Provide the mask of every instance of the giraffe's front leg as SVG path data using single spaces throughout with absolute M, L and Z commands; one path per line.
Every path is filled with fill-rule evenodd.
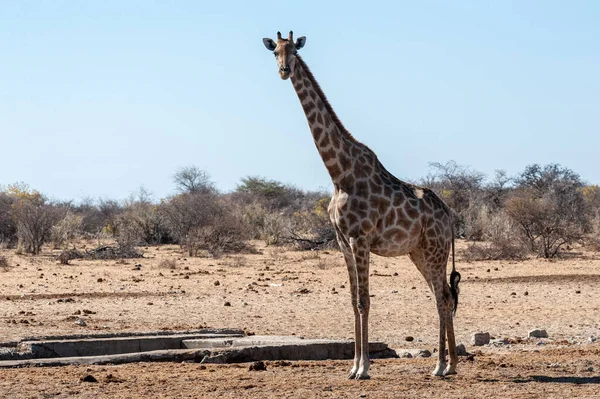
M 370 366 L 368 332 L 368 319 L 370 307 L 369 284 L 369 247 L 366 243 L 366 239 L 362 238 L 350 239 L 350 244 L 356 267 L 356 271 L 358 284 L 358 310 L 360 325 L 360 357 L 357 369 L 355 379 L 369 379 L 368 371 Z
M 355 344 L 354 346 L 355 352 L 353 364 L 347 379 L 355 379 L 358 371 L 361 358 L 361 341 L 360 316 L 358 308 L 358 299 L 357 276 L 355 263 L 351 248 L 344 239 L 343 240 L 338 232 L 338 242 L 344 256 L 348 272 L 352 306 L 354 315 L 354 330 Z

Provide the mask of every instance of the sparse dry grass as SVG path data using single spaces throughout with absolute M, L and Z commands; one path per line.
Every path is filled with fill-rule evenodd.
M 5 256 L 0 255 L 0 271 L 6 272 L 11 269 L 11 267 L 10 262 L 9 262 L 7 257 Z
M 162 259 L 158 264 L 158 268 L 164 269 L 168 269 L 173 270 L 177 269 L 177 262 L 173 259 Z

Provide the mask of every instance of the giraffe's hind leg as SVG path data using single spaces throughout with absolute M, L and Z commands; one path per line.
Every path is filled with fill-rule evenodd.
M 409 254 L 410 258 L 426 280 L 435 297 L 439 320 L 439 334 L 438 361 L 432 375 L 439 376 L 456 373 L 456 366 L 457 362 L 456 349 L 452 319 L 453 302 L 452 301 L 449 287 L 446 281 L 446 265 L 447 253 L 444 262 L 436 262 L 434 257 L 430 256 L 425 256 L 425 251 L 420 248 L 413 251 Z M 446 338 L 448 338 L 448 346 L 450 358 L 450 364 L 446 367 Z
M 446 375 L 456 374 L 456 368 L 458 363 L 458 359 L 457 355 L 455 337 L 453 323 L 453 304 L 446 313 L 447 317 L 446 324 L 447 339 L 448 343 L 449 359 L 449 363 L 443 374 Z

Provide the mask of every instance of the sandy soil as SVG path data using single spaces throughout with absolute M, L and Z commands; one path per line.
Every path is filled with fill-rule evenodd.
M 589 336 L 600 336 L 600 255 L 585 252 L 576 258 L 551 261 L 535 259 L 524 262 L 484 262 L 466 263 L 458 259 L 457 268 L 462 274 L 460 305 L 455 322 L 457 341 L 476 354 L 473 360 L 462 360 L 458 376 L 442 379 L 428 377 L 435 364 L 434 358 L 377 360 L 372 367 L 370 381 L 345 381 L 350 362 L 294 362 L 290 365 L 268 364 L 267 372 L 249 372 L 247 365 L 203 366 L 195 364 L 137 364 L 106 367 L 39 368 L 0 370 L 0 397 L 82 397 L 340 397 L 485 397 L 522 398 L 539 397 L 600 397 L 600 341 L 589 345 Z M 307 337 L 352 338 L 353 320 L 346 270 L 339 252 L 298 252 L 256 244 L 260 254 L 228 256 L 218 259 L 184 257 L 177 246 L 142 248 L 145 258 L 124 261 L 97 261 L 73 260 L 69 266 L 57 264 L 50 251 L 36 257 L 14 255 L 14 251 L 0 250 L 0 255 L 7 255 L 13 268 L 0 272 L 0 340 L 7 341 L 33 336 L 128 331 L 185 330 L 204 326 L 240 328 L 259 334 L 294 334 Z M 435 348 L 437 341 L 437 316 L 433 299 L 422 277 L 406 257 L 390 259 L 372 256 L 370 339 L 384 341 L 399 352 L 405 348 Z M 529 330 L 540 327 L 546 329 L 551 337 L 542 347 L 534 340 L 497 348 L 476 348 L 469 346 L 472 332 L 487 331 L 497 338 L 523 339 Z M 98 384 L 79 381 L 85 373 L 96 376 Z M 174 270 L 160 264 L 164 259 L 177 261 Z M 74 316 L 85 319 L 85 328 L 74 324 Z M 416 338 L 411 342 L 404 340 L 408 335 Z

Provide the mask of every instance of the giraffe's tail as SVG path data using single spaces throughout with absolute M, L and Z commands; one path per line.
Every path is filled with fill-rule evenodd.
M 452 240 L 451 244 L 452 252 L 452 270 L 450 276 L 450 291 L 454 302 L 453 313 L 455 315 L 457 310 L 458 302 L 458 296 L 460 291 L 458 286 L 461 279 L 460 273 L 456 271 L 455 264 L 455 245 L 454 228 L 452 228 Z

